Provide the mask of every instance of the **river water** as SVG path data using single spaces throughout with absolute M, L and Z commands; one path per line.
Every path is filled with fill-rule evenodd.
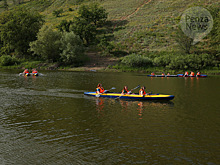
M 164 164 L 199 164 L 215 165 L 220 164 L 220 109 L 220 77 L 216 76 L 205 78 L 148 78 L 145 74 L 135 73 L 110 73 L 88 72 L 76 72 L 44 71 L 42 76 L 36 77 L 28 77 L 18 76 L 19 70 L 0 70 L 0 164 L 14 164 L 18 165 L 31 164 L 81 164 Z M 173 101 L 140 101 L 118 100 L 107 98 L 97 98 L 86 96 L 83 93 L 87 91 L 94 91 L 100 81 L 106 90 L 115 87 L 117 92 L 121 91 L 124 85 L 128 85 L 129 89 L 136 87 L 138 85 L 145 85 L 148 92 L 169 94 L 176 95 Z

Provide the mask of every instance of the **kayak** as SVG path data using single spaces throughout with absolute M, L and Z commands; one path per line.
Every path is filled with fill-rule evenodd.
M 146 75 L 149 77 L 179 77 L 176 75 Z
M 117 93 L 109 92 L 108 93 L 104 93 L 100 95 L 100 97 L 117 98 L 124 99 L 128 99 L 145 100 L 172 100 L 174 97 L 174 95 L 157 94 L 150 94 L 143 96 L 142 96 L 138 94 L 129 94 L 121 95 L 121 93 Z M 97 93 L 95 92 L 84 92 L 85 95 L 92 96 L 96 97 Z
M 184 77 L 184 75 L 185 74 L 179 74 L 175 75 L 146 75 L 149 77 Z M 199 76 L 196 77 L 204 78 L 208 76 L 207 75 L 202 74 Z M 186 77 L 195 77 L 197 76 L 192 76 L 188 75 L 190 76 L 185 76 Z
M 32 73 L 32 76 L 38 76 L 38 73 Z
M 204 74 L 202 74 L 198 76 L 194 76 L 188 75 L 189 76 L 184 76 L 184 74 L 177 74 L 178 77 L 197 77 L 206 78 L 208 76 Z

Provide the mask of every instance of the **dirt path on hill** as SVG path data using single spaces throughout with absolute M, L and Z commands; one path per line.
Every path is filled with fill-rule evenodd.
M 112 57 L 103 57 L 98 54 L 99 53 L 93 52 L 88 52 L 86 53 L 90 60 L 87 62 L 86 63 L 83 68 L 86 70 L 95 70 L 106 69 L 109 65 L 113 65 L 117 63 L 118 62 L 118 58 Z
M 127 19 L 136 13 L 145 5 L 151 2 L 153 0 L 149 0 L 147 1 L 146 1 L 137 8 L 136 7 L 135 11 L 132 12 L 132 13 L 121 18 L 118 20 L 122 21 Z M 113 29 L 113 33 L 114 31 L 118 24 L 116 24 Z

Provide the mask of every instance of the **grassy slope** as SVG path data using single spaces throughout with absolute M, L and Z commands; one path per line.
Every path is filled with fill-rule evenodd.
M 207 7 L 213 4 L 220 6 L 219 0 L 152 0 L 100 0 L 99 3 L 106 9 L 109 14 L 108 19 L 112 21 L 119 21 L 115 27 L 114 32 L 115 38 L 113 42 L 119 50 L 134 51 L 165 51 L 176 50 L 175 42 L 172 36 L 173 34 L 173 29 L 177 24 L 176 18 L 181 15 L 183 11 L 192 6 L 200 6 Z M 23 0 L 26 2 L 21 6 L 33 10 L 38 10 L 45 16 L 46 24 L 54 26 L 58 25 L 63 19 L 71 20 L 76 13 L 77 9 L 80 6 L 73 0 L 41 0 L 35 1 Z M 63 8 L 64 12 L 62 16 L 57 18 L 52 15 L 52 11 Z M 202 42 L 196 46 L 200 47 L 208 47 L 206 42 Z M 10 9 L 13 5 L 12 0 L 8 0 Z M 71 7 L 75 11 L 71 11 L 67 10 Z M 88 1 L 83 2 L 84 4 L 89 3 Z M 0 8 L 0 13 L 4 9 Z M 0 7 L 3 3 L 1 0 Z

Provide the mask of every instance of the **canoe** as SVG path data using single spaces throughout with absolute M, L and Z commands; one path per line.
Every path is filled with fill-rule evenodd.
M 176 75 L 146 75 L 149 77 L 179 77 Z
M 32 76 L 38 76 L 38 73 L 32 73 Z
M 184 77 L 184 74 L 178 74 L 176 75 L 146 75 L 149 77 Z M 207 77 L 207 75 L 202 74 L 199 76 L 197 77 L 203 78 Z M 197 76 L 192 76 L 188 75 L 190 76 L 185 76 L 188 77 L 195 77 Z
M 202 74 L 198 76 L 193 76 L 187 75 L 189 76 L 184 76 L 184 74 L 177 74 L 178 77 L 195 77 L 206 78 L 208 76 L 204 74 Z
M 138 94 L 126 94 L 122 96 L 121 97 L 121 93 L 117 93 L 109 92 L 108 93 L 104 93 L 99 96 L 101 97 L 116 98 L 125 99 L 142 100 L 172 100 L 174 97 L 174 95 L 157 94 L 153 94 L 145 95 L 144 97 Z M 93 96 L 96 97 L 97 93 L 95 92 L 85 92 L 84 94 L 89 96 Z

